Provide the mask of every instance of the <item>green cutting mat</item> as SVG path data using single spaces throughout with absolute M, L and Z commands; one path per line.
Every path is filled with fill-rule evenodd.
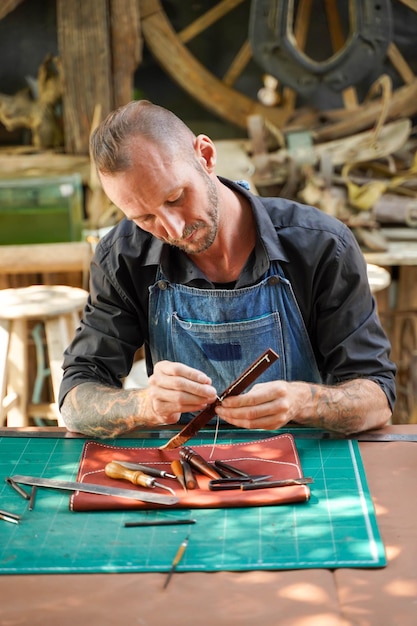
M 41 573 L 146 572 L 163 572 L 168 570 L 180 543 L 189 534 L 189 544 L 177 571 L 258 570 L 311 568 L 380 567 L 386 565 L 384 549 L 379 533 L 357 442 L 348 440 L 295 439 L 304 474 L 313 477 L 310 502 L 300 504 L 236 509 L 214 509 L 76 513 L 68 510 L 69 492 L 38 488 L 34 510 L 29 511 L 27 502 L 4 481 L 5 477 L 16 474 L 75 480 L 84 439 L 51 438 L 0 437 L 0 509 L 23 515 L 19 525 L 0 520 L 0 574 Z M 194 525 L 124 528 L 125 521 L 173 518 L 193 518 L 198 521 Z M 259 438 L 260 431 L 222 431 L 217 443 L 224 443 Z M 161 441 L 155 434 L 147 439 L 121 439 L 105 442 L 120 446 L 160 445 Z M 193 440 L 193 444 L 211 442 L 214 433 L 208 432 Z

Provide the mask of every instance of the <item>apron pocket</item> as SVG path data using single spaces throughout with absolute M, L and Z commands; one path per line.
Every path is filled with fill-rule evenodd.
M 255 383 L 281 379 L 285 379 L 285 360 L 283 356 L 283 339 L 281 322 L 279 313 L 275 312 L 261 317 L 237 322 L 211 323 L 181 319 L 176 312 L 172 316 L 172 341 L 175 360 L 199 369 L 207 374 L 212 379 L 212 383 L 216 390 L 220 393 L 269 347 L 275 350 L 280 358 L 257 379 Z

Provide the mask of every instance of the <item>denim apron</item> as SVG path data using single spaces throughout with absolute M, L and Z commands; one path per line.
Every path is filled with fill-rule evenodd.
M 167 281 L 159 268 L 155 284 L 150 287 L 149 312 L 150 352 L 154 364 L 161 360 L 181 362 L 206 373 L 219 394 L 268 348 L 272 348 L 279 356 L 278 360 L 253 383 L 272 381 L 279 379 L 290 381 L 296 380 L 319 383 L 321 379 L 310 341 L 290 283 L 284 276 L 278 263 L 273 261 L 260 283 L 249 287 L 228 290 L 195 288 Z M 181 422 L 191 418 L 191 414 L 183 414 Z

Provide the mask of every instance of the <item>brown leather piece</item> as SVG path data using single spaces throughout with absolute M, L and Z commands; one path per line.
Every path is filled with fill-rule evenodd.
M 212 454 L 213 445 L 209 444 L 192 446 L 206 461 L 223 460 L 250 474 L 264 474 L 271 475 L 271 480 L 302 477 L 303 473 L 294 439 L 291 434 L 283 434 L 275 437 L 248 442 L 216 445 Z M 301 485 L 261 489 L 253 491 L 210 491 L 208 487 L 209 477 L 197 474 L 198 488 L 185 492 L 175 479 L 158 479 L 175 490 L 180 502 L 171 508 L 221 508 L 247 506 L 262 506 L 307 501 L 311 495 L 307 485 Z M 117 480 L 107 477 L 104 470 L 106 464 L 113 460 L 133 462 L 150 465 L 169 472 L 172 461 L 179 458 L 179 449 L 163 450 L 153 447 L 120 447 L 95 441 L 89 441 L 84 444 L 77 481 L 112 486 L 118 486 L 133 490 L 138 488 L 126 480 Z M 159 505 L 112 497 L 76 492 L 70 498 L 70 508 L 75 511 L 138 509 L 166 509 L 165 505 Z M 156 488 L 153 491 L 167 494 L 167 491 Z

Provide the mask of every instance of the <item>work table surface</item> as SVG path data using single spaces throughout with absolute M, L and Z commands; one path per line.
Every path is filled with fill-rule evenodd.
M 399 441 L 361 442 L 360 449 L 388 561 L 387 567 L 379 569 L 339 569 L 332 571 L 324 569 L 304 570 L 198 573 L 176 573 L 167 589 L 163 590 L 165 574 L 127 574 L 9 575 L 0 576 L 0 626 L 72 626 L 76 624 L 94 626 L 121 624 L 145 626 L 189 626 L 193 625 L 238 626 L 348 626 L 414 626 L 417 622 L 417 543 L 416 539 L 417 491 L 417 442 Z M 400 425 L 386 427 L 381 433 L 417 434 L 417 425 Z

